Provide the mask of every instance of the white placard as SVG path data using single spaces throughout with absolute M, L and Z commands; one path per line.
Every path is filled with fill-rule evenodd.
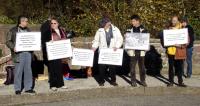
M 187 44 L 188 42 L 188 30 L 189 29 L 185 28 L 184 29 L 166 30 L 163 31 L 164 35 L 164 46 L 169 46 L 179 44 Z
M 125 49 L 141 50 L 149 50 L 149 44 L 150 34 L 148 33 L 126 33 L 125 44 Z
M 125 50 L 121 49 L 117 49 L 115 52 L 113 49 L 100 49 L 99 57 L 98 62 L 98 64 L 104 64 L 113 65 L 117 65 L 121 66 L 122 65 L 123 55 L 123 51 Z
M 15 47 L 17 52 L 26 51 L 40 51 L 41 49 L 41 32 L 18 32 L 16 35 L 16 43 Z
M 93 66 L 94 52 L 93 50 L 87 49 L 82 49 L 74 48 L 73 51 L 72 65 L 84 66 L 88 66 L 92 67 Z
M 70 57 L 72 57 L 72 49 L 70 40 L 68 39 L 69 40 L 64 40 L 54 41 L 46 42 L 47 51 L 48 59 L 49 60 L 53 60 L 65 58 Z

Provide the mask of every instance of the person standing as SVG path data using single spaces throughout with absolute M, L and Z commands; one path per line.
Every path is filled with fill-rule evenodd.
M 43 63 L 47 66 L 48 66 L 48 62 L 46 50 L 46 42 L 49 41 L 50 41 L 50 37 L 46 37 L 50 35 L 51 35 L 51 17 L 49 17 L 41 26 L 40 28 L 41 34 L 42 47 L 43 57 Z
M 192 62 L 193 48 L 193 44 L 195 39 L 194 35 L 194 31 L 191 25 L 189 25 L 188 18 L 187 17 L 183 17 L 181 21 L 182 25 L 183 28 L 187 28 L 188 29 L 189 39 L 189 44 L 187 46 L 187 50 L 186 48 L 187 53 L 186 51 L 187 57 L 186 56 L 187 67 L 186 78 L 191 78 L 192 74 Z
M 123 38 L 120 31 L 117 27 L 112 24 L 110 19 L 106 17 L 104 17 L 100 20 L 99 27 L 100 27 L 97 31 L 94 38 L 92 46 L 93 51 L 96 51 L 97 48 L 101 49 L 104 48 L 110 48 L 114 50 L 115 51 L 122 46 L 123 40 Z M 111 79 L 111 85 L 115 86 L 119 86 L 118 85 L 116 82 L 116 66 L 114 65 L 110 65 L 100 64 L 98 65 L 99 73 L 99 86 L 104 86 L 105 80 L 105 73 L 109 68 L 109 71 Z
M 169 84 L 166 86 L 170 87 L 173 86 L 174 82 L 174 78 L 175 74 L 177 75 L 178 79 L 178 86 L 185 87 L 187 86 L 183 83 L 183 77 L 182 79 L 183 71 L 183 65 L 184 59 L 178 59 L 176 58 L 177 50 L 180 49 L 184 49 L 185 47 L 185 45 L 174 45 L 172 46 L 168 46 L 167 49 L 168 62 L 169 66 Z M 171 20 L 171 26 L 170 24 L 169 29 L 181 29 L 182 27 L 181 22 L 180 24 L 180 20 L 178 16 L 173 16 Z
M 16 35 L 17 33 L 30 32 L 30 29 L 28 27 L 28 18 L 24 16 L 19 16 L 18 21 L 18 25 L 9 30 L 9 32 L 7 34 L 6 41 L 6 45 L 10 48 L 13 61 L 15 65 L 14 76 L 14 84 L 15 94 L 20 95 L 22 91 L 22 90 L 24 86 L 25 92 L 26 93 L 35 93 L 35 92 L 32 88 L 33 79 L 32 74 L 31 64 L 32 58 L 32 52 L 17 52 L 15 47 L 16 41 Z M 23 81 L 23 85 L 22 83 Z
M 66 39 L 65 33 L 63 29 L 59 26 L 59 23 L 57 19 L 55 18 L 51 18 L 50 23 L 50 30 L 47 30 L 47 31 L 43 33 L 42 39 L 43 55 L 44 58 L 46 62 L 48 69 L 49 75 L 49 79 L 50 89 L 53 91 L 57 91 L 57 88 L 66 89 L 68 88 L 65 86 L 64 85 L 63 75 L 63 71 L 61 59 L 52 60 L 48 60 L 47 55 L 46 46 L 46 42 L 54 41 L 58 41 L 64 39 Z
M 146 80 L 146 73 L 144 65 L 144 61 L 145 51 L 139 50 L 129 50 L 131 49 L 127 50 L 127 52 L 130 58 L 130 65 L 129 63 L 131 78 L 131 86 L 135 87 L 137 86 L 136 81 L 136 69 L 135 69 L 137 62 L 139 67 L 140 78 L 141 84 L 145 87 L 147 86 L 146 82 L 145 78 Z M 147 33 L 147 30 L 143 27 L 145 26 L 141 25 L 141 18 L 137 15 L 132 15 L 131 18 L 131 28 L 127 29 L 127 32 L 130 33 Z

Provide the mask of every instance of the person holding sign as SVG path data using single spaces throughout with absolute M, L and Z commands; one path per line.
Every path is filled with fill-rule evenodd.
M 101 19 L 99 25 L 100 28 L 97 31 L 93 41 L 92 48 L 94 52 L 98 47 L 101 51 L 101 49 L 106 48 L 110 48 L 114 50 L 115 51 L 122 46 L 123 40 L 123 38 L 120 31 L 116 26 L 112 25 L 110 19 L 106 17 L 105 17 Z M 111 85 L 115 86 L 119 86 L 118 85 L 116 82 L 116 74 L 115 70 L 116 66 L 114 65 L 110 65 L 100 64 L 98 65 L 99 73 L 99 86 L 104 86 L 105 80 L 105 74 L 106 70 L 109 70 L 110 75 L 111 79 Z
M 50 22 L 51 26 L 50 24 L 50 30 L 49 30 L 50 32 L 49 33 L 47 29 L 47 32 L 43 33 L 42 41 L 43 49 L 43 56 L 45 61 L 46 59 L 47 63 L 45 64 L 47 64 L 49 75 L 49 79 L 50 89 L 54 91 L 57 91 L 57 88 L 67 89 L 66 85 L 65 87 L 64 84 L 63 75 L 62 64 L 61 59 L 52 60 L 48 60 L 47 55 L 46 47 L 45 43 L 48 42 L 58 41 L 66 38 L 65 35 L 65 34 L 64 30 L 60 27 L 57 19 L 55 18 L 51 18 Z
M 128 51 L 127 49 L 127 52 L 130 58 L 130 65 L 131 81 L 131 86 L 135 87 L 137 86 L 136 81 L 136 72 L 135 68 L 137 63 L 138 62 L 140 77 L 141 84 L 145 87 L 147 86 L 145 79 L 146 75 L 144 64 L 144 61 L 145 51 L 141 50 L 133 50 L 129 49 Z M 143 27 L 145 26 L 141 25 L 141 20 L 139 16 L 138 15 L 134 15 L 132 16 L 131 17 L 131 28 L 127 29 L 127 33 L 147 33 L 147 30 Z
M 7 33 L 6 44 L 7 45 L 9 49 L 10 47 L 13 63 L 15 64 L 14 79 L 14 87 L 16 95 L 20 95 L 22 91 L 24 85 L 25 93 L 35 93 L 35 92 L 32 88 L 33 83 L 33 79 L 31 66 L 32 56 L 32 52 L 30 51 L 25 51 L 17 52 L 16 49 L 16 37 L 17 33 L 30 32 L 29 28 L 27 27 L 28 25 L 28 18 L 24 16 L 19 16 L 18 21 L 18 25 L 9 30 L 8 35 Z
M 186 57 L 186 45 L 171 45 L 173 46 L 169 46 L 165 47 L 167 48 L 168 61 L 169 67 L 169 84 L 166 86 L 170 87 L 173 86 L 174 82 L 174 75 L 176 74 L 178 78 L 178 86 L 185 87 L 187 86 L 183 83 L 183 77 L 182 79 L 183 71 L 183 62 Z M 169 29 L 181 29 L 182 27 L 181 22 L 180 24 L 179 17 L 177 16 L 173 16 L 171 20 L 171 26 L 170 24 Z

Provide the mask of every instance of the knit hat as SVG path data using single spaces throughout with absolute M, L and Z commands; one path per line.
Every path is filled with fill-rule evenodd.
M 100 28 L 104 28 L 107 23 L 112 21 L 107 17 L 102 17 L 104 18 L 100 19 L 99 26 Z

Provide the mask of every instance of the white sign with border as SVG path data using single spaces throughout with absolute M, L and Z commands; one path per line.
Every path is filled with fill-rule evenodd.
M 49 60 L 53 60 L 65 58 L 70 57 L 72 57 L 72 50 L 71 43 L 69 39 L 65 40 L 54 41 L 46 42 L 47 51 L 48 59 Z
M 40 51 L 41 49 L 41 32 L 18 32 L 16 35 L 16 43 L 15 48 L 17 52 L 28 51 Z
M 164 37 L 164 46 L 170 46 L 178 44 L 187 44 L 188 42 L 188 29 L 186 28 L 182 29 L 178 29 L 166 30 L 163 31 L 164 35 L 163 39 Z
M 116 65 L 121 66 L 122 65 L 123 55 L 124 50 L 122 49 L 117 49 L 115 52 L 114 49 L 100 49 L 99 55 L 98 64 L 103 64 L 112 65 Z
M 150 34 L 148 33 L 126 33 L 125 42 L 125 49 L 141 50 L 149 50 L 149 47 L 150 43 L 149 45 Z
M 93 66 L 94 52 L 93 50 L 87 49 L 74 48 L 73 51 L 72 65 L 84 66 L 88 66 L 92 67 Z

